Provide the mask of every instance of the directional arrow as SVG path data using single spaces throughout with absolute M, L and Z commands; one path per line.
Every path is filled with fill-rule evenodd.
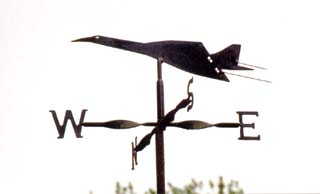
M 225 128 L 237 128 L 241 126 L 241 124 L 240 123 L 224 122 L 218 123 L 214 123 L 214 124 L 198 120 L 185 120 L 187 121 L 176 122 L 172 122 L 167 125 L 167 127 L 176 127 L 189 130 L 196 130 L 208 128 L 212 127 Z M 156 122 L 150 122 L 140 123 L 128 120 L 111 120 L 113 121 L 101 122 L 86 122 L 82 123 L 82 126 L 89 127 L 102 127 L 114 129 L 127 129 L 134 128 L 140 126 L 150 126 L 154 127 L 158 125 L 158 123 Z

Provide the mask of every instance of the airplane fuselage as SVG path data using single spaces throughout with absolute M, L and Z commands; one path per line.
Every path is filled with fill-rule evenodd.
M 213 62 L 215 61 L 211 59 L 210 55 L 201 42 L 181 41 L 168 41 L 150 42 L 144 43 L 112 38 L 100 36 L 93 36 L 91 37 L 78 39 L 74 42 L 90 42 L 120 49 L 138 53 L 149 56 L 156 59 L 162 58 L 164 62 L 185 71 L 202 76 L 221 80 L 225 81 L 229 81 L 225 74 L 221 70 L 218 65 Z

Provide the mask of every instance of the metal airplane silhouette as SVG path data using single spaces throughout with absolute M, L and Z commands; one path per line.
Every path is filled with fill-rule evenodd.
M 229 80 L 223 71 L 223 69 L 232 70 L 253 70 L 253 69 L 237 65 L 240 53 L 241 45 L 237 44 L 233 44 L 217 53 L 209 54 L 208 52 L 201 42 L 181 41 L 168 41 L 150 42 L 144 43 L 118 39 L 96 35 L 91 37 L 81 38 L 71 42 L 90 42 L 107 46 L 134 52 L 146 55 L 156 59 L 162 59 L 166 63 L 185 71 L 198 75 L 229 82 Z

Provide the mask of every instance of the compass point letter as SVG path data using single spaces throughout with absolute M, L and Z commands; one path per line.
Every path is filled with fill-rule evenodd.
M 252 136 L 245 136 L 244 133 L 244 129 L 245 127 L 249 127 L 255 129 L 255 123 L 247 124 L 249 123 L 243 123 L 243 115 L 254 115 L 258 117 L 258 112 L 254 111 L 238 111 L 237 113 L 239 117 L 239 123 L 241 124 L 240 129 L 240 137 L 237 139 L 242 140 L 260 140 L 260 135 L 254 137 Z
M 86 111 L 88 110 L 84 109 L 83 109 L 81 113 L 81 116 L 78 124 L 77 125 L 72 114 L 71 110 L 67 110 L 65 114 L 64 120 L 62 126 L 59 121 L 56 112 L 53 110 L 48 111 L 51 112 L 53 118 L 57 129 L 59 134 L 58 138 L 60 139 L 64 138 L 64 134 L 65 134 L 66 127 L 68 120 L 70 120 L 74 129 L 75 134 L 77 138 L 82 138 L 81 133 L 82 128 L 81 124 L 83 123 Z

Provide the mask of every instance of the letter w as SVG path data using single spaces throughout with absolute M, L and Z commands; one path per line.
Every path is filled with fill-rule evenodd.
M 85 115 L 87 110 L 85 109 L 83 109 L 81 113 L 81 116 L 78 124 L 76 124 L 72 113 L 71 110 L 66 110 L 66 111 L 63 123 L 61 126 L 57 116 L 56 112 L 53 110 L 48 111 L 51 112 L 56 126 L 59 134 L 59 137 L 57 138 L 61 139 L 64 138 L 64 134 L 65 134 L 66 127 L 68 120 L 70 120 L 72 124 L 75 134 L 77 138 L 82 138 L 81 133 L 82 128 L 81 124 L 83 123 Z

